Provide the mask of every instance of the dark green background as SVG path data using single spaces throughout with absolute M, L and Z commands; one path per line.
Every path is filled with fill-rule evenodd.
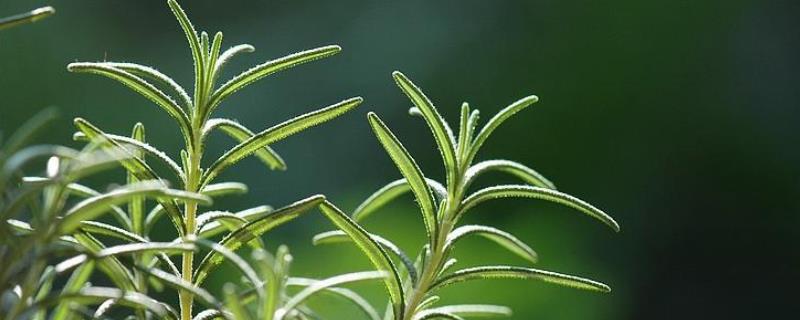
M 448 120 L 454 123 L 462 100 L 481 110 L 484 120 L 509 103 L 533 93 L 542 100 L 506 123 L 489 141 L 480 158 L 509 158 L 532 166 L 556 182 L 560 189 L 585 199 L 613 215 L 624 228 L 618 235 L 574 211 L 538 201 L 508 200 L 477 208 L 468 220 L 502 227 L 530 243 L 541 254 L 540 268 L 586 276 L 612 285 L 614 293 L 601 295 L 532 282 L 508 281 L 478 282 L 446 291 L 447 301 L 509 304 L 515 311 L 514 319 L 583 319 L 774 318 L 799 312 L 795 288 L 800 277 L 799 249 L 800 191 L 799 112 L 800 2 L 737 1 L 477 1 L 425 2 L 331 1 L 182 1 L 198 29 L 225 32 L 225 46 L 247 42 L 259 50 L 230 64 L 228 74 L 275 57 L 320 45 L 339 44 L 345 49 L 340 55 L 277 74 L 238 93 L 218 111 L 258 130 L 298 114 L 354 96 L 363 96 L 366 103 L 349 115 L 274 145 L 290 164 L 288 172 L 270 172 L 250 158 L 222 178 L 245 181 L 252 189 L 248 195 L 217 203 L 232 210 L 263 204 L 281 205 L 321 192 L 348 211 L 384 183 L 400 177 L 368 128 L 365 112 L 376 111 L 400 137 L 430 177 L 442 178 L 442 167 L 424 122 L 405 113 L 410 103 L 392 83 L 390 72 L 401 70 L 425 90 Z M 74 61 L 127 61 L 153 65 L 191 88 L 191 58 L 180 29 L 163 1 L 14 0 L 0 2 L 0 16 L 47 4 L 54 5 L 59 13 L 46 21 L 0 32 L 0 129 L 8 131 L 43 107 L 57 105 L 64 116 L 41 141 L 73 145 L 69 119 L 81 115 L 110 132 L 126 133 L 137 120 L 147 125 L 149 139 L 175 157 L 180 142 L 171 120 L 142 97 L 105 78 L 67 73 L 65 65 Z M 269 243 L 290 243 L 296 258 L 295 274 L 315 277 L 368 268 L 367 261 L 348 246 L 313 248 L 309 237 L 330 227 L 315 213 L 265 237 Z M 384 234 L 415 254 L 422 240 L 422 224 L 409 196 L 366 222 L 369 229 Z M 463 265 L 498 262 L 525 264 L 482 240 L 462 244 L 457 252 Z M 231 269 L 220 269 L 211 283 L 215 287 L 236 276 Z M 378 283 L 358 286 L 382 305 Z M 217 154 L 232 142 L 215 135 L 210 152 Z M 316 304 L 343 315 L 353 310 L 321 300 Z

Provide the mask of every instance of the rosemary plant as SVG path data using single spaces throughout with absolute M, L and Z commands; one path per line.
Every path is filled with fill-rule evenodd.
M 150 67 L 131 63 L 93 62 L 72 63 L 67 67 L 69 71 L 96 74 L 116 80 L 152 101 L 174 119 L 183 138 L 184 146 L 180 153 L 180 160 L 174 160 L 145 141 L 143 125 L 135 126 L 131 137 L 106 133 L 83 118 L 76 119 L 76 139 L 86 139 L 110 148 L 128 150 L 128 158 L 122 161 L 132 182 L 146 180 L 161 181 L 164 187 L 168 181 L 151 168 L 145 158 L 161 162 L 170 170 L 170 178 L 186 192 L 212 197 L 246 191 L 244 184 L 228 182 L 215 183 L 215 177 L 246 156 L 254 155 L 271 169 L 283 170 L 287 166 L 270 145 L 289 136 L 332 119 L 358 106 L 363 99 L 357 97 L 345 100 L 325 108 L 293 118 L 257 133 L 232 120 L 212 117 L 214 112 L 233 93 L 268 75 L 308 62 L 333 55 L 341 51 L 338 46 L 326 46 L 297 53 L 260 64 L 217 86 L 217 78 L 228 61 L 239 54 L 255 50 L 251 45 L 243 44 L 221 51 L 223 35 L 217 32 L 212 39 L 204 32 L 198 34 L 177 1 L 169 0 L 168 4 L 178 21 L 188 41 L 194 63 L 195 82 L 192 96 L 169 77 Z M 273 212 L 266 207 L 258 207 L 234 213 L 220 210 L 201 212 L 196 200 L 159 199 L 158 205 L 145 215 L 141 200 L 129 206 L 130 229 L 121 228 L 127 233 L 146 240 L 153 224 L 162 216 L 168 216 L 179 237 L 174 243 L 195 245 L 210 250 L 205 257 L 196 264 L 193 250 L 183 250 L 180 269 L 171 266 L 168 273 L 154 268 L 147 259 L 137 260 L 135 288 L 139 293 L 145 290 L 144 277 L 154 277 L 179 290 L 180 319 L 191 319 L 195 313 L 192 309 L 196 298 L 211 308 L 197 314 L 199 318 L 220 317 L 250 318 L 249 311 L 237 307 L 238 299 L 228 299 L 228 310 L 223 310 L 218 302 L 201 288 L 211 269 L 224 260 L 232 262 L 246 278 L 260 301 L 256 314 L 259 319 L 283 319 L 288 315 L 299 316 L 294 307 L 304 300 L 296 297 L 285 301 L 292 307 L 283 308 L 280 281 L 261 280 L 285 277 L 284 262 L 270 262 L 258 272 L 233 252 L 247 243 L 261 249 L 259 235 L 294 218 L 324 202 L 324 196 L 315 195 Z M 206 155 L 205 144 L 209 134 L 218 130 L 240 142 L 207 166 L 202 162 Z M 345 275 L 345 282 L 376 278 L 376 273 Z M 104 225 L 102 232 L 122 237 L 119 231 Z M 228 232 L 218 243 L 208 239 L 223 232 Z M 326 289 L 331 282 L 326 282 L 315 290 Z M 259 260 L 264 260 L 265 253 L 260 249 Z M 336 280 L 333 285 L 344 283 Z
M 478 235 L 491 240 L 530 263 L 536 263 L 539 257 L 527 244 L 509 233 L 489 226 L 479 225 L 457 226 L 461 218 L 474 207 L 488 200 L 509 197 L 543 199 L 576 209 L 596 219 L 618 232 L 619 226 L 610 216 L 586 202 L 556 190 L 552 183 L 534 170 L 519 163 L 507 160 L 487 160 L 473 164 L 477 152 L 496 128 L 512 115 L 538 101 L 537 96 L 529 96 L 515 102 L 490 119 L 482 129 L 476 133 L 479 111 L 470 109 L 466 102 L 462 106 L 457 138 L 451 128 L 424 93 L 399 71 L 392 74 L 399 87 L 415 105 L 409 112 L 423 118 L 432 132 L 444 163 L 446 183 L 442 184 L 425 176 L 404 146 L 375 113 L 368 113 L 368 120 L 377 138 L 404 178 L 392 182 L 380 189 L 363 202 L 353 213 L 353 220 L 362 221 L 392 200 L 409 191 L 413 193 L 422 214 L 427 242 L 414 262 L 396 245 L 389 240 L 376 235 L 370 235 L 387 252 L 391 252 L 398 263 L 386 261 L 395 276 L 390 282 L 391 308 L 387 310 L 387 320 L 394 313 L 395 319 L 414 320 L 439 318 L 459 319 L 463 316 L 486 315 L 509 315 L 510 308 L 492 305 L 456 305 L 433 307 L 439 298 L 436 294 L 440 288 L 464 281 L 491 278 L 537 279 L 545 282 L 594 291 L 609 292 L 610 288 L 604 284 L 584 278 L 520 266 L 479 266 L 448 272 L 457 260 L 452 258 L 454 245 L 465 236 Z M 469 193 L 470 187 L 476 179 L 485 173 L 494 171 L 507 173 L 521 180 L 525 184 L 492 186 Z M 314 239 L 314 243 L 329 243 L 349 240 L 341 230 L 318 234 Z
M 426 177 L 400 141 L 374 112 L 367 115 L 372 129 L 403 177 L 376 191 L 349 216 L 321 195 L 313 195 L 277 210 L 265 205 L 237 211 L 208 208 L 215 198 L 247 192 L 244 183 L 216 181 L 221 173 L 251 154 L 272 170 L 286 170 L 286 163 L 271 146 L 282 139 L 335 118 L 357 107 L 363 100 L 358 96 L 254 132 L 234 120 L 214 117 L 215 111 L 235 92 L 271 74 L 338 53 L 341 49 L 334 45 L 303 51 L 259 64 L 218 85 L 218 78 L 227 62 L 240 54 L 254 51 L 253 45 L 241 44 L 222 51 L 222 34 L 198 33 L 176 0 L 166 1 L 186 37 L 193 60 L 194 86 L 191 94 L 171 78 L 153 68 L 133 63 L 101 62 L 69 63 L 68 71 L 95 74 L 116 80 L 152 102 L 173 119 L 184 142 L 178 157 L 171 157 L 148 142 L 144 125 L 136 122 L 128 136 L 108 133 L 83 118 L 75 118 L 75 139 L 87 143 L 82 149 L 43 145 L 27 147 L 31 136 L 53 117 L 51 112 L 41 113 L 0 146 L 0 253 L 0 319 L 33 319 L 116 318 L 124 314 L 136 319 L 268 319 L 316 319 L 320 318 L 305 302 L 317 293 L 327 293 L 353 303 L 370 320 L 461 319 L 466 316 L 509 315 L 509 307 L 480 304 L 436 306 L 439 288 L 465 281 L 490 278 L 533 279 L 591 291 L 608 292 L 610 287 L 592 280 L 524 266 L 479 266 L 449 272 L 456 262 L 452 251 L 460 239 L 472 235 L 484 236 L 532 264 L 539 258 L 533 249 L 515 236 L 487 225 L 458 225 L 463 215 L 487 200 L 510 197 L 542 199 L 574 208 L 618 231 L 620 227 L 610 216 L 584 201 L 556 190 L 554 184 L 532 169 L 510 160 L 489 160 L 473 163 L 480 148 L 497 127 L 517 112 L 538 101 L 536 96 L 525 97 L 502 110 L 478 131 L 478 111 L 463 103 L 457 136 L 420 89 L 399 72 L 393 73 L 396 83 L 415 105 L 409 113 L 422 117 L 430 128 L 444 163 L 445 184 Z M 314 236 L 314 244 L 353 241 L 377 270 L 340 274 L 323 280 L 290 276 L 292 258 L 286 245 L 271 254 L 260 237 L 266 232 L 317 208 L 338 229 Z M 365 230 L 358 223 L 409 190 L 413 193 L 422 214 L 427 242 L 413 260 L 389 240 Z M 369 280 L 382 280 L 390 298 L 383 316 L 360 295 L 339 286 Z M 229 262 L 242 276 L 242 282 L 225 284 L 222 299 L 205 290 L 204 281 L 221 262 Z M 104 193 L 80 183 L 83 178 L 117 165 L 125 169 L 126 183 Z M 522 184 L 493 186 L 472 191 L 471 184 L 485 172 L 502 171 L 522 180 Z M 217 130 L 238 142 L 211 162 L 207 160 L 206 140 Z M 37 20 L 54 12 L 48 7 L 0 20 L 0 29 Z M 166 216 L 177 238 L 170 241 L 154 241 L 153 227 Z M 176 291 L 179 303 L 176 307 L 151 297 L 152 290 L 161 291 L 166 286 Z M 44 175 L 24 176 L 24 172 L 41 158 L 48 158 Z M 235 252 L 246 245 L 253 249 L 248 259 Z M 95 279 L 110 285 L 97 287 L 90 282 Z M 167 172 L 153 170 L 154 161 Z
M 150 307 L 157 313 L 164 311 L 154 300 L 139 295 L 125 296 L 123 291 L 128 288 L 123 266 L 117 257 L 135 252 L 156 250 L 162 254 L 174 249 L 191 250 L 187 245 L 150 243 L 146 246 L 133 247 L 129 246 L 102 247 L 88 231 L 96 226 L 90 221 L 110 211 L 121 221 L 127 221 L 127 217 L 121 214 L 117 205 L 138 198 L 153 198 L 209 201 L 203 196 L 166 188 L 153 182 L 142 182 L 119 187 L 104 194 L 75 182 L 99 171 L 117 166 L 125 155 L 119 150 L 111 149 L 99 150 L 95 144 L 90 144 L 81 151 L 61 146 L 41 145 L 22 148 L 32 133 L 40 129 L 53 113 L 45 112 L 34 118 L 6 142 L 0 153 L 0 192 L 3 196 L 0 202 L 0 217 L 4 223 L 0 227 L 0 259 L 5 262 L 0 265 L 0 289 L 4 302 L 0 308 L 5 319 L 44 319 L 53 306 L 51 319 L 63 319 L 75 306 L 73 302 L 78 301 L 82 304 L 98 303 L 108 299 L 117 299 L 122 303 L 146 308 Z M 96 265 L 117 287 L 93 287 L 86 280 Z M 23 177 L 22 171 L 37 159 L 48 156 L 46 175 Z M 51 293 L 55 280 L 71 271 L 71 275 L 59 293 Z M 80 199 L 77 203 L 71 199 Z

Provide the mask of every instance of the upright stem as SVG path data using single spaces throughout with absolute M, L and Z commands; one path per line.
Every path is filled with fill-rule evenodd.
M 186 168 L 186 181 L 185 190 L 191 192 L 198 192 L 202 172 L 201 168 L 202 148 L 199 134 L 194 134 L 193 140 L 193 147 L 190 148 L 187 164 L 190 168 Z M 185 221 L 186 229 L 185 240 L 193 241 L 196 236 L 196 226 L 197 202 L 186 201 L 185 206 Z M 192 320 L 192 315 L 193 296 L 189 291 L 182 290 L 179 294 L 181 317 L 182 320 Z M 193 283 L 193 263 L 194 251 L 188 251 L 183 253 L 182 258 L 182 279 L 188 283 Z M 196 129 L 192 132 L 199 132 L 200 125 L 193 125 Z
M 447 247 L 445 248 L 447 237 L 454 227 L 456 222 L 454 218 L 460 209 L 458 204 L 461 203 L 466 185 L 462 184 L 467 165 L 459 165 L 459 171 L 449 180 L 447 198 L 444 204 L 446 207 L 439 219 L 439 224 L 436 237 L 436 242 L 432 244 L 430 259 L 423 265 L 423 269 L 417 287 L 413 289 L 411 294 L 406 302 L 406 309 L 403 315 L 403 320 L 409 320 L 413 319 L 415 312 L 426 296 L 431 286 L 442 271 L 442 269 L 448 257 Z
M 417 286 L 412 292 L 407 301 L 406 308 L 404 313 L 403 320 L 411 320 L 418 306 L 422 302 L 441 269 L 445 256 L 444 247 L 445 239 L 440 236 L 434 248 L 431 249 L 431 256 L 429 261 L 427 261 Z M 448 227 L 444 226 L 439 230 L 442 231 L 440 235 L 449 233 Z

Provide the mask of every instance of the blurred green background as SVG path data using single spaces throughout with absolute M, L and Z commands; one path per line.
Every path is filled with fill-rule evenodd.
M 370 131 L 364 114 L 375 110 L 399 136 L 430 177 L 441 178 L 444 171 L 427 128 L 421 120 L 406 115 L 410 103 L 390 80 L 392 70 L 401 70 L 425 90 L 448 120 L 455 123 L 462 100 L 481 110 L 484 119 L 518 98 L 535 93 L 542 100 L 506 123 L 490 140 L 479 158 L 510 158 L 534 167 L 566 191 L 605 209 L 620 222 L 624 230 L 618 234 L 574 211 L 540 201 L 507 200 L 480 207 L 466 220 L 499 226 L 528 242 L 541 254 L 540 268 L 581 275 L 608 283 L 615 291 L 605 296 L 530 281 L 484 281 L 449 289 L 447 301 L 509 304 L 515 311 L 514 319 L 582 319 L 771 318 L 800 312 L 793 287 L 799 283 L 800 172 L 800 91 L 797 86 L 800 55 L 800 1 L 533 1 L 381 1 L 182 1 L 198 29 L 225 32 L 225 47 L 240 43 L 253 43 L 258 51 L 233 61 L 227 76 L 252 65 L 293 52 L 327 44 L 340 44 L 345 50 L 337 56 L 277 74 L 236 94 L 219 111 L 257 130 L 351 96 L 364 96 L 365 102 L 358 111 L 274 145 L 289 163 L 289 172 L 271 172 L 251 158 L 222 178 L 247 182 L 251 193 L 216 204 L 234 210 L 262 204 L 280 206 L 311 194 L 323 193 L 349 212 L 375 189 L 400 176 Z M 137 120 L 146 124 L 149 139 L 175 157 L 179 146 L 178 132 L 169 118 L 149 102 L 112 81 L 95 76 L 69 74 L 64 66 L 73 61 L 126 61 L 152 65 L 191 87 L 191 58 L 181 31 L 163 1 L 12 0 L 0 2 L 0 15 L 9 15 L 49 3 L 58 9 L 53 18 L 0 33 L 0 128 L 7 132 L 45 106 L 56 105 L 64 116 L 40 141 L 72 145 L 70 119 L 79 115 L 113 133 L 127 133 Z M 331 226 L 316 213 L 266 236 L 269 244 L 289 243 L 296 258 L 295 275 L 315 277 L 368 268 L 367 260 L 347 245 L 316 248 L 310 245 L 310 236 Z M 368 229 L 386 235 L 414 254 L 422 241 L 422 224 L 409 196 L 366 222 Z M 525 264 L 480 239 L 462 244 L 457 252 L 462 266 L 489 263 Z M 345 320 L 351 309 L 321 299 L 315 304 Z M 378 304 L 383 299 L 378 283 L 359 286 Z M 231 269 L 220 269 L 211 283 L 215 288 L 236 275 Z M 214 136 L 210 150 L 214 155 L 232 143 L 226 137 Z

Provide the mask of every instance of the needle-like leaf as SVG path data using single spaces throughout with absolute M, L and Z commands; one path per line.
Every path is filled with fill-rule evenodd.
M 86 287 L 77 292 L 65 294 L 53 298 L 53 300 L 58 300 L 67 305 L 73 302 L 84 304 L 101 303 L 109 299 L 115 299 L 118 304 L 128 306 L 134 308 L 144 308 L 154 313 L 155 315 L 164 319 L 175 319 L 174 310 L 168 309 L 166 305 L 159 302 L 141 293 L 129 291 L 124 291 L 116 288 L 102 287 Z M 66 319 L 66 315 L 63 317 L 53 317 L 54 320 Z
M 620 228 L 616 221 L 604 212 L 588 203 L 572 196 L 555 190 L 544 188 L 521 185 L 500 185 L 486 188 L 478 191 L 471 195 L 462 202 L 459 216 L 463 214 L 473 207 L 485 201 L 492 199 L 514 197 L 530 198 L 541 199 L 561 204 L 578 210 L 602 222 L 618 232 Z
M 213 198 L 220 196 L 232 195 L 237 194 L 244 194 L 249 190 L 245 184 L 237 182 L 223 182 L 221 183 L 217 183 L 211 184 L 204 186 L 200 193 Z
M 236 292 L 235 285 L 231 283 L 226 283 L 223 287 L 223 291 L 225 298 L 225 305 L 227 310 L 233 315 L 233 319 L 240 320 L 248 320 L 252 319 L 251 315 L 246 308 L 242 305 L 238 295 Z
M 297 65 L 312 61 L 333 55 L 341 51 L 341 47 L 334 45 L 330 45 L 296 53 L 258 65 L 238 75 L 220 86 L 214 93 L 209 104 L 211 107 L 209 113 L 223 100 L 233 93 L 254 82 L 260 79 L 276 72 L 291 68 Z
M 164 188 L 162 184 L 149 181 L 145 181 L 136 184 L 123 187 L 105 194 L 83 200 L 74 206 L 65 213 L 64 218 L 59 226 L 59 230 L 63 233 L 69 233 L 80 225 L 80 221 L 89 220 L 109 210 L 110 206 L 118 205 L 129 201 L 132 197 L 139 196 L 145 196 L 153 198 L 168 199 L 180 199 L 186 201 L 193 201 L 204 204 L 211 204 L 211 199 L 202 195 L 178 190 Z
M 510 308 L 503 306 L 479 304 L 466 304 L 464 305 L 451 305 L 428 309 L 428 312 L 437 313 L 444 313 L 467 317 L 490 317 L 511 316 L 512 312 Z
M 361 221 L 391 201 L 411 190 L 410 186 L 405 178 L 401 178 L 386 185 L 374 193 L 360 204 L 354 211 L 352 217 L 356 221 Z M 425 178 L 425 180 L 428 184 L 429 188 L 435 192 L 439 199 L 443 199 L 447 197 L 447 191 L 445 187 L 438 182 L 429 178 Z
M 367 300 L 355 292 L 349 289 L 334 287 L 329 287 L 322 291 L 327 292 L 345 299 L 351 302 L 356 306 L 371 320 L 382 320 L 378 313 Z M 304 286 L 304 287 L 312 285 L 320 280 L 304 278 L 292 277 L 286 281 L 287 286 Z
M 294 219 L 311 209 L 319 205 L 324 199 L 322 195 L 317 195 L 301 200 L 283 208 L 274 211 L 267 215 L 255 220 L 253 220 L 234 231 L 220 241 L 219 244 L 227 250 L 234 251 L 265 232 Z M 204 281 L 211 269 L 224 260 L 225 256 L 217 249 L 208 253 L 199 264 L 195 270 L 194 280 L 195 284 L 199 286 Z
M 199 98 L 203 80 L 203 76 L 204 72 L 203 68 L 204 64 L 202 51 L 200 47 L 200 42 L 194 27 L 188 18 L 185 12 L 175 0 L 168 0 L 168 4 L 183 30 L 190 47 L 193 59 L 195 74 L 195 89 L 194 94 L 195 98 Z
M 497 171 L 508 173 L 521 179 L 526 183 L 539 187 L 552 189 L 556 189 L 554 184 L 539 173 L 528 167 L 519 163 L 507 160 L 487 160 L 478 163 L 470 167 L 465 174 L 464 185 L 468 186 L 477 178 L 481 175 L 488 172 Z
M 404 75 L 398 71 L 394 71 L 393 76 L 397 84 L 420 111 L 426 121 L 432 132 L 444 162 L 448 183 L 454 182 L 457 165 L 455 142 L 452 131 L 447 125 L 445 121 L 436 109 L 433 104 L 424 94 L 421 89 L 414 84 Z
M 413 262 L 406 253 L 402 251 L 399 247 L 389 240 L 374 234 L 369 235 L 386 250 L 394 254 L 401 262 L 405 268 L 413 282 L 415 283 L 418 278 L 418 273 Z M 333 243 L 349 242 L 353 240 L 344 232 L 340 230 L 335 230 L 318 234 L 313 237 L 313 244 L 315 245 Z
M 471 234 L 476 234 L 482 236 L 495 242 L 508 250 L 532 263 L 536 263 L 538 259 L 537 253 L 521 240 L 506 232 L 492 227 L 479 225 L 466 225 L 458 228 L 449 233 L 446 241 L 445 248 L 450 248 L 460 239 Z
M 231 263 L 252 283 L 256 284 L 260 282 L 258 275 L 252 267 L 232 250 L 222 244 L 203 239 L 194 239 L 195 242 L 211 250 L 211 253 L 216 253 L 216 255 L 211 257 L 213 258 L 219 257 L 218 261 L 227 260 Z M 259 298 L 264 298 L 264 291 L 260 287 L 256 286 L 255 290 Z M 193 281 L 195 281 L 194 286 L 201 286 L 203 278 L 198 278 Z M 198 274 L 202 270 L 198 268 Z
M 431 290 L 435 290 L 449 285 L 461 282 L 480 279 L 535 279 L 554 284 L 580 289 L 602 292 L 610 292 L 611 289 L 606 285 L 592 280 L 569 275 L 529 268 L 505 266 L 484 266 L 459 270 L 451 274 L 442 277 L 432 284 Z
M 241 44 L 232 47 L 228 49 L 221 53 L 216 62 L 214 67 L 215 71 L 215 75 L 219 74 L 230 59 L 237 55 L 241 53 L 249 53 L 255 51 L 255 49 L 252 45 L 246 44 Z
M 118 81 L 155 103 L 176 120 L 181 130 L 185 136 L 191 136 L 191 129 L 189 117 L 174 100 L 151 84 L 139 77 L 130 73 L 103 63 L 99 63 L 80 62 L 68 64 L 68 70 L 72 72 L 78 72 L 98 74 Z
M 375 241 L 368 233 L 334 205 L 328 201 L 324 201 L 320 206 L 322 213 L 335 225 L 351 237 L 353 241 L 379 271 L 385 271 L 392 276 L 384 278 L 385 286 L 390 296 L 392 305 L 392 309 L 396 318 L 402 319 L 405 306 L 402 281 L 396 267 L 380 244 Z
M 478 151 L 494 130 L 507 119 L 517 112 L 538 101 L 538 97 L 534 95 L 530 95 L 515 102 L 503 109 L 490 119 L 480 132 L 479 132 L 473 141 L 464 163 L 471 163 Z
M 215 118 L 208 121 L 202 133 L 206 135 L 214 129 L 218 129 L 241 143 L 251 138 L 254 134 L 252 131 L 240 124 L 232 120 Z M 255 156 L 271 169 L 274 170 L 286 170 L 286 164 L 277 152 L 268 146 L 264 146 L 264 147 L 254 152 Z
M 263 218 L 274 211 L 272 207 L 266 206 L 260 206 L 240 211 L 235 213 L 236 217 L 240 218 L 247 221 L 255 221 Z M 199 229 L 198 236 L 202 238 L 209 238 L 229 229 L 219 221 L 211 220 Z
M 204 175 L 202 185 L 204 185 L 210 182 L 225 169 L 242 159 L 272 143 L 276 142 L 301 131 L 325 122 L 337 117 L 358 106 L 363 100 L 361 97 L 348 99 L 328 107 L 299 116 L 276 125 L 261 132 L 242 142 L 229 150 L 219 158 L 212 164 Z
M 437 233 L 438 223 L 433 197 L 424 176 L 416 163 L 409 153 L 396 137 L 380 119 L 375 113 L 370 112 L 368 116 L 370 124 L 378 139 L 402 174 L 408 182 L 422 212 L 424 224 L 426 228 L 427 235 L 431 243 L 435 242 Z
M 133 63 L 103 62 L 101 63 L 103 64 L 126 71 L 137 76 L 154 80 L 158 83 L 169 87 L 177 96 L 183 105 L 182 107 L 187 110 L 190 110 L 193 106 L 192 100 L 184 88 L 168 76 L 162 73 L 154 68 Z
M 78 292 L 90 276 L 94 268 L 94 261 L 88 261 L 82 264 L 74 271 L 72 273 L 69 279 L 61 291 L 62 296 Z M 59 320 L 66 319 L 69 315 L 69 305 L 67 301 L 61 301 L 55 309 L 51 318 L 54 320 Z M 58 273 L 58 268 L 55 269 Z
M 55 13 L 54 7 L 46 6 L 32 10 L 28 12 L 4 18 L 0 18 L 0 30 L 28 23 L 32 23 L 47 17 Z
M 120 145 L 125 146 L 129 146 L 138 151 L 141 151 L 150 156 L 159 160 L 172 170 L 175 175 L 182 181 L 185 181 L 185 174 L 179 165 L 162 151 L 144 142 L 141 142 L 135 139 L 123 136 L 108 134 L 104 134 L 105 137 L 116 142 Z M 84 132 L 78 132 L 73 135 L 73 139 L 76 140 L 91 141 Z M 137 156 L 137 158 L 142 158 Z
M 281 308 L 277 310 L 274 319 L 283 320 L 287 313 L 298 306 L 306 300 L 315 294 L 323 291 L 329 288 L 345 284 L 362 281 L 386 278 L 388 273 L 381 271 L 368 271 L 364 272 L 359 272 L 343 274 L 326 279 L 314 282 L 290 298 Z
M 440 311 L 428 310 L 424 310 L 417 314 L 413 319 L 414 320 L 442 319 L 453 320 L 465 320 L 465 319 L 457 315 Z
M 221 308 L 221 304 L 214 296 L 204 289 L 194 285 L 182 279 L 158 269 L 148 268 L 141 266 L 137 266 L 138 270 L 156 278 L 175 289 L 188 292 L 196 297 L 200 298 L 200 301 L 209 307 L 219 309 Z
M 48 108 L 39 112 L 25 122 L 2 144 L 0 150 L 0 163 L 4 162 L 9 156 L 15 154 L 24 147 L 38 134 L 45 130 L 47 124 L 48 124 L 55 120 L 57 116 L 57 111 L 52 108 Z M 1 183 L 5 181 L 0 181 Z
M 122 145 L 113 140 L 108 138 L 106 133 L 82 118 L 76 118 L 74 121 L 76 127 L 83 133 L 93 141 L 98 141 L 104 143 L 107 149 L 128 151 Z M 141 159 L 128 152 L 130 157 L 119 162 L 140 181 L 161 180 L 155 172 Z M 185 223 L 182 218 L 182 214 L 176 203 L 173 199 L 159 201 L 160 205 L 168 215 L 171 221 L 180 235 L 185 234 Z M 165 183 L 161 184 L 166 187 Z

